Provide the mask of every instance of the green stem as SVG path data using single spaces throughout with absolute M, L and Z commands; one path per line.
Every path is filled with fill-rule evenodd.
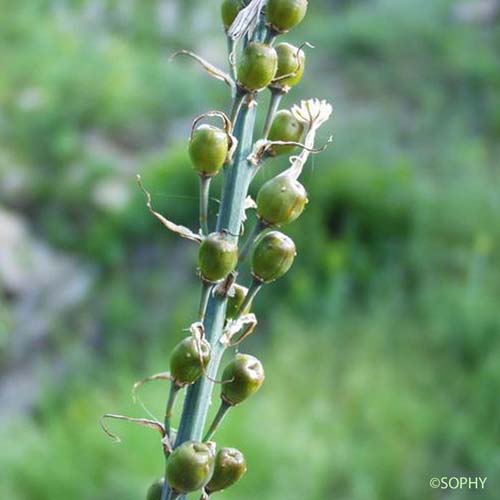
M 279 35 L 279 33 L 278 33 L 272 29 L 268 29 L 264 39 L 264 43 L 271 46 L 273 45 L 276 39 Z
M 239 263 L 244 262 L 248 254 L 260 236 L 268 227 L 265 223 L 263 223 L 261 219 L 257 219 L 255 224 L 247 238 L 239 254 Z
M 210 187 L 211 181 L 211 177 L 200 175 L 200 189 L 199 212 L 199 218 L 200 228 L 203 235 L 209 235 L 208 218 L 208 210 Z
M 213 284 L 202 279 L 202 288 L 198 316 L 198 320 L 203 323 L 204 321 L 205 315 L 207 308 L 210 296 L 210 292 L 211 292 L 214 285 Z
M 255 124 L 256 106 L 249 107 L 244 102 L 235 122 L 234 134 L 238 140 L 238 146 L 233 157 L 232 163 L 226 171 L 222 193 L 221 205 L 217 225 L 217 231 L 225 230 L 229 236 L 237 242 L 244 211 L 244 205 L 253 173 L 253 167 L 247 159 L 251 152 L 253 143 L 253 132 Z M 201 377 L 197 382 L 188 388 L 175 444 L 176 447 L 188 440 L 201 441 L 211 400 L 214 383 L 207 377 Z M 207 369 L 208 376 L 212 379 L 216 378 L 219 367 L 225 348 L 220 341 L 224 326 L 227 297 L 222 297 L 217 294 L 210 294 L 204 319 L 205 335 L 206 340 L 211 344 L 211 359 Z M 161 500 L 167 500 L 170 488 L 166 484 L 162 493 Z
M 180 388 L 173 380 L 170 386 L 169 396 L 166 408 L 164 422 L 165 430 L 168 437 L 170 440 L 171 423 L 171 419 L 176 399 L 179 392 Z
M 240 315 L 244 313 L 244 312 L 249 306 L 252 302 L 255 297 L 260 290 L 262 288 L 263 284 L 262 282 L 254 278 L 254 279 L 241 306 L 239 310 Z
M 244 91 L 238 87 L 236 91 L 236 94 L 233 100 L 233 103 L 232 108 L 230 113 L 230 117 L 231 123 L 235 124 L 238 119 L 239 115 L 239 113 L 242 107 L 243 101 L 247 94 Z
M 227 414 L 227 412 L 233 407 L 224 401 L 221 401 L 221 403 L 217 413 L 215 416 L 213 421 L 203 439 L 204 442 L 211 440 L 211 439 Z
M 268 110 L 264 127 L 263 135 L 262 139 L 267 139 L 275 116 L 280 104 L 283 97 L 283 92 L 278 90 L 272 89 L 271 92 L 271 97 Z
M 235 79 L 236 81 L 236 70 L 234 62 L 235 53 L 234 55 L 235 44 L 234 40 L 229 36 L 227 36 L 227 47 L 229 64 L 230 70 L 230 74 L 234 81 Z

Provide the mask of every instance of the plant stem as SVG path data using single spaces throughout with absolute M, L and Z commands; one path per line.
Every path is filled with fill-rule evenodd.
M 249 107 L 245 101 L 241 106 L 235 125 L 234 134 L 238 141 L 238 146 L 235 152 L 232 163 L 226 170 L 224 181 L 220 211 L 217 223 L 217 231 L 225 230 L 230 238 L 237 242 L 244 210 L 244 205 L 253 172 L 253 167 L 247 159 L 251 152 L 253 143 L 253 132 L 255 124 L 256 106 Z M 187 440 L 201 440 L 211 400 L 214 383 L 207 377 L 201 377 L 197 382 L 188 388 L 184 404 L 180 425 L 175 443 L 175 448 Z M 204 319 L 205 335 L 206 340 L 211 344 L 211 359 L 206 371 L 210 378 L 215 380 L 225 348 L 220 341 L 224 326 L 227 297 L 222 297 L 217 294 L 210 294 Z M 166 482 L 160 500 L 168 500 L 169 488 Z
M 239 254 L 239 263 L 244 262 L 248 254 L 260 236 L 262 232 L 269 227 L 264 223 L 263 223 L 261 219 L 257 219 L 255 224 L 247 238 Z
M 232 108 L 230 114 L 230 119 L 233 124 L 234 125 L 237 121 L 239 113 L 243 103 L 243 101 L 246 96 L 246 95 L 239 87 L 236 89 L 236 93 L 233 102 Z
M 210 441 L 213 436 L 226 415 L 232 406 L 223 401 L 222 400 L 217 413 L 215 416 L 213 421 L 203 440 L 205 442 Z
M 268 45 L 272 46 L 278 35 L 278 33 L 271 29 L 269 29 L 266 34 L 264 39 L 264 43 L 268 44 Z
M 200 175 L 200 189 L 199 212 L 199 218 L 200 228 L 203 235 L 209 235 L 208 220 L 208 210 L 210 187 L 211 181 L 211 177 Z
M 267 114 L 263 134 L 263 139 L 267 139 L 275 116 L 284 95 L 282 91 L 271 89 L 271 97 Z
M 213 283 L 208 282 L 202 279 L 202 288 L 198 316 L 198 320 L 203 323 L 204 322 L 205 314 L 207 309 L 210 293 L 213 288 Z
M 166 433 L 170 440 L 171 420 L 173 410 L 180 388 L 174 381 L 171 381 L 169 396 L 166 408 L 164 421 L 164 425 Z
M 234 55 L 235 44 L 233 39 L 229 36 L 227 36 L 227 47 L 229 64 L 230 70 L 230 74 L 233 79 L 236 80 L 236 70 L 234 62 L 235 53 Z
M 254 278 L 245 298 L 239 310 L 239 314 L 242 315 L 249 306 L 264 284 L 260 281 Z

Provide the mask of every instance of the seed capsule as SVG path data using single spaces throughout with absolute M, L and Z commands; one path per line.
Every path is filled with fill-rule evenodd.
M 249 91 L 257 91 L 266 87 L 270 84 L 274 77 L 277 69 L 277 54 L 275 49 L 268 45 L 257 42 L 251 42 L 244 50 L 240 60 L 237 66 L 237 75 L 238 83 L 244 88 Z
M 228 136 L 225 131 L 217 127 L 206 124 L 201 124 L 193 133 L 189 145 L 189 153 L 194 168 L 198 174 L 206 176 L 213 176 L 217 174 L 225 163 L 228 154 L 229 144 Z
M 147 500 L 161 500 L 161 496 L 163 487 L 165 481 L 163 477 L 154 482 L 149 488 L 147 494 Z
M 191 336 L 182 340 L 173 350 L 170 356 L 170 372 L 173 379 L 177 386 L 182 386 L 192 384 L 202 375 L 203 371 L 207 366 L 210 360 L 211 355 L 210 350 L 210 344 L 204 339 L 199 340 Z
M 215 492 L 225 490 L 240 480 L 247 470 L 246 462 L 244 456 L 239 450 L 232 448 L 223 448 L 216 454 L 214 472 L 212 478 L 206 486 L 205 489 L 209 494 Z
M 222 385 L 221 396 L 224 402 L 232 406 L 236 405 L 247 399 L 256 392 L 261 386 L 265 377 L 263 366 L 259 360 L 253 356 L 245 354 L 237 354 L 229 364 L 225 368 L 223 372 L 222 379 L 227 382 Z
M 301 183 L 289 175 L 281 174 L 266 182 L 261 188 L 258 193 L 256 202 L 257 206 L 257 213 L 261 220 L 270 225 L 280 225 L 292 222 L 301 215 L 307 202 L 307 192 Z
M 279 110 L 273 121 L 268 137 L 269 141 L 300 142 L 304 133 L 304 124 L 296 119 L 289 110 Z M 290 154 L 297 146 L 277 145 L 273 145 L 268 151 L 270 155 L 274 156 L 284 154 Z
M 255 279 L 263 283 L 268 283 L 276 280 L 283 276 L 292 266 L 296 253 L 295 243 L 289 237 L 278 231 L 272 231 L 267 234 L 258 242 L 253 254 L 252 263 L 252 273 Z
M 215 457 L 211 447 L 207 444 L 193 441 L 186 441 L 174 450 L 168 459 L 166 469 L 166 477 L 170 486 L 175 492 L 184 494 L 198 490 L 206 485 L 212 476 L 214 468 Z
M 240 308 L 243 303 L 248 291 L 246 287 L 236 284 L 233 287 L 234 295 L 229 297 L 228 299 L 226 313 L 226 318 L 231 319 L 235 319 L 238 315 Z
M 237 15 L 243 6 L 243 2 L 240 0 L 224 0 L 221 5 L 221 14 L 223 25 L 226 31 L 227 31 L 234 21 Z
M 290 88 L 296 86 L 302 78 L 305 67 L 305 52 L 288 43 L 280 43 L 275 48 L 278 58 L 278 65 L 274 80 L 276 80 L 272 85 L 279 88 Z M 286 75 L 291 75 L 283 79 Z
M 304 19 L 308 5 L 308 0 L 268 0 L 266 13 L 268 22 L 277 32 L 281 33 L 286 32 L 298 25 Z
M 200 246 L 198 258 L 198 264 L 202 278 L 209 282 L 217 282 L 225 278 L 236 266 L 238 257 L 238 249 L 236 244 L 229 240 L 225 233 L 212 233 L 203 240 Z

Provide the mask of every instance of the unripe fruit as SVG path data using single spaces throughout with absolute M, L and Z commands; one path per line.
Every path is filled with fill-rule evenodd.
M 244 50 L 240 60 L 237 66 L 237 79 L 239 84 L 248 91 L 256 91 L 266 87 L 273 81 L 277 68 L 277 54 L 275 49 L 268 45 L 257 42 L 250 42 Z
M 224 28 L 228 30 L 233 23 L 237 15 L 243 6 L 243 2 L 240 0 L 224 0 L 221 5 L 221 15 Z
M 229 296 L 227 304 L 226 314 L 226 318 L 231 319 L 235 319 L 238 315 L 240 309 L 248 292 L 247 288 L 236 283 L 233 287 L 234 296 Z
M 279 110 L 276 114 L 269 132 L 268 139 L 271 141 L 296 142 L 300 142 L 304 133 L 304 124 L 295 118 L 290 110 Z M 268 150 L 269 154 L 273 156 L 290 153 L 297 147 L 293 145 L 274 145 Z
M 240 480 L 247 470 L 246 462 L 244 456 L 239 450 L 232 448 L 222 448 L 217 454 L 215 460 L 215 464 L 213 476 L 205 488 L 208 493 L 211 493 L 224 490 L 233 485 Z
M 182 444 L 174 450 L 168 459 L 166 469 L 166 477 L 170 486 L 175 492 L 184 493 L 192 492 L 198 490 L 206 485 L 212 476 L 214 468 L 215 457 L 211 447 L 204 443 L 188 441 Z
M 200 246 L 198 258 L 198 264 L 202 278 L 209 282 L 217 282 L 225 278 L 236 266 L 238 257 L 238 250 L 237 245 L 230 240 L 224 233 L 216 232 L 209 235 L 203 240 Z
M 305 67 L 305 55 L 304 51 L 288 43 L 280 43 L 275 48 L 278 58 L 278 65 L 275 77 L 276 82 L 273 83 L 273 86 L 281 88 L 293 87 L 299 83 L 303 75 Z M 279 78 L 287 75 L 292 75 L 286 78 Z
M 223 130 L 217 127 L 206 124 L 202 124 L 193 133 L 189 145 L 189 153 L 194 168 L 198 174 L 210 177 L 216 175 L 225 163 L 228 154 L 229 142 L 227 133 Z
M 165 481 L 163 477 L 153 483 L 148 490 L 146 499 L 149 500 L 161 500 L 161 496 L 163 487 Z
M 252 275 L 259 281 L 263 283 L 268 283 L 276 280 L 283 276 L 290 268 L 296 255 L 296 250 L 294 242 L 287 236 L 278 231 L 272 231 L 265 235 L 257 244 L 252 257 Z
M 210 360 L 211 355 L 210 348 L 210 344 L 204 339 L 196 339 L 193 335 L 182 340 L 173 350 L 170 356 L 170 373 L 173 379 L 178 386 L 182 386 L 192 384 L 202 375 L 203 371 L 207 366 Z
M 236 405 L 247 399 L 256 392 L 261 386 L 265 377 L 263 366 L 259 360 L 253 356 L 245 354 L 237 354 L 234 358 L 225 368 L 223 372 L 222 378 L 225 382 L 222 386 L 221 395 L 222 399 L 228 404 L 232 406 Z
M 308 0 L 268 0 L 266 9 L 267 21 L 275 30 L 282 33 L 288 31 L 299 24 L 305 16 L 308 5 Z
M 269 225 L 280 225 L 292 222 L 301 215 L 307 202 L 307 193 L 304 187 L 299 181 L 288 175 L 284 174 L 280 174 L 265 183 L 259 190 L 256 201 L 257 207 L 257 213 L 260 219 Z

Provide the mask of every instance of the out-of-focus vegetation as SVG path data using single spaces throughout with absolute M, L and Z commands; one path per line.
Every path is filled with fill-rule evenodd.
M 334 146 L 311 162 L 303 179 L 312 200 L 301 220 L 285 229 L 296 241 L 299 252 L 293 274 L 264 291 L 256 305 L 263 322 L 244 348 L 262 357 L 268 376 L 262 392 L 242 411 L 235 410 L 217 438 L 222 445 L 237 446 L 248 456 L 249 475 L 220 498 L 255 499 L 419 500 L 445 497 L 428 486 L 431 476 L 488 476 L 481 498 L 498 499 L 500 468 L 500 314 L 500 244 L 498 163 L 500 156 L 500 24 L 491 0 L 490 11 L 478 7 L 489 2 L 394 0 L 311 1 L 310 15 L 290 41 L 314 43 L 304 84 L 286 99 L 287 106 L 302 97 L 316 96 L 334 101 Z M 227 91 L 189 62 L 168 63 L 168 55 L 178 48 L 193 48 L 218 64 L 224 64 L 225 39 L 219 27 L 217 2 L 177 0 L 108 1 L 0 0 L 0 399 L 0 497 L 12 500 L 99 500 L 143 498 L 149 482 L 163 471 L 157 435 L 116 423 L 111 426 L 125 441 L 117 447 L 99 430 L 98 417 L 109 410 L 143 417 L 144 411 L 127 400 L 132 381 L 165 369 L 168 352 L 194 317 L 198 295 L 194 248 L 168 235 L 148 214 L 133 175 L 140 171 L 158 209 L 182 224 L 196 224 L 197 184 L 187 159 L 186 142 L 191 118 L 209 108 L 228 108 Z M 143 398 L 158 416 L 163 411 L 166 387 L 145 388 Z M 257 177 L 258 184 L 286 164 L 275 160 Z M 458 490 L 452 498 L 469 498 L 471 491 Z

